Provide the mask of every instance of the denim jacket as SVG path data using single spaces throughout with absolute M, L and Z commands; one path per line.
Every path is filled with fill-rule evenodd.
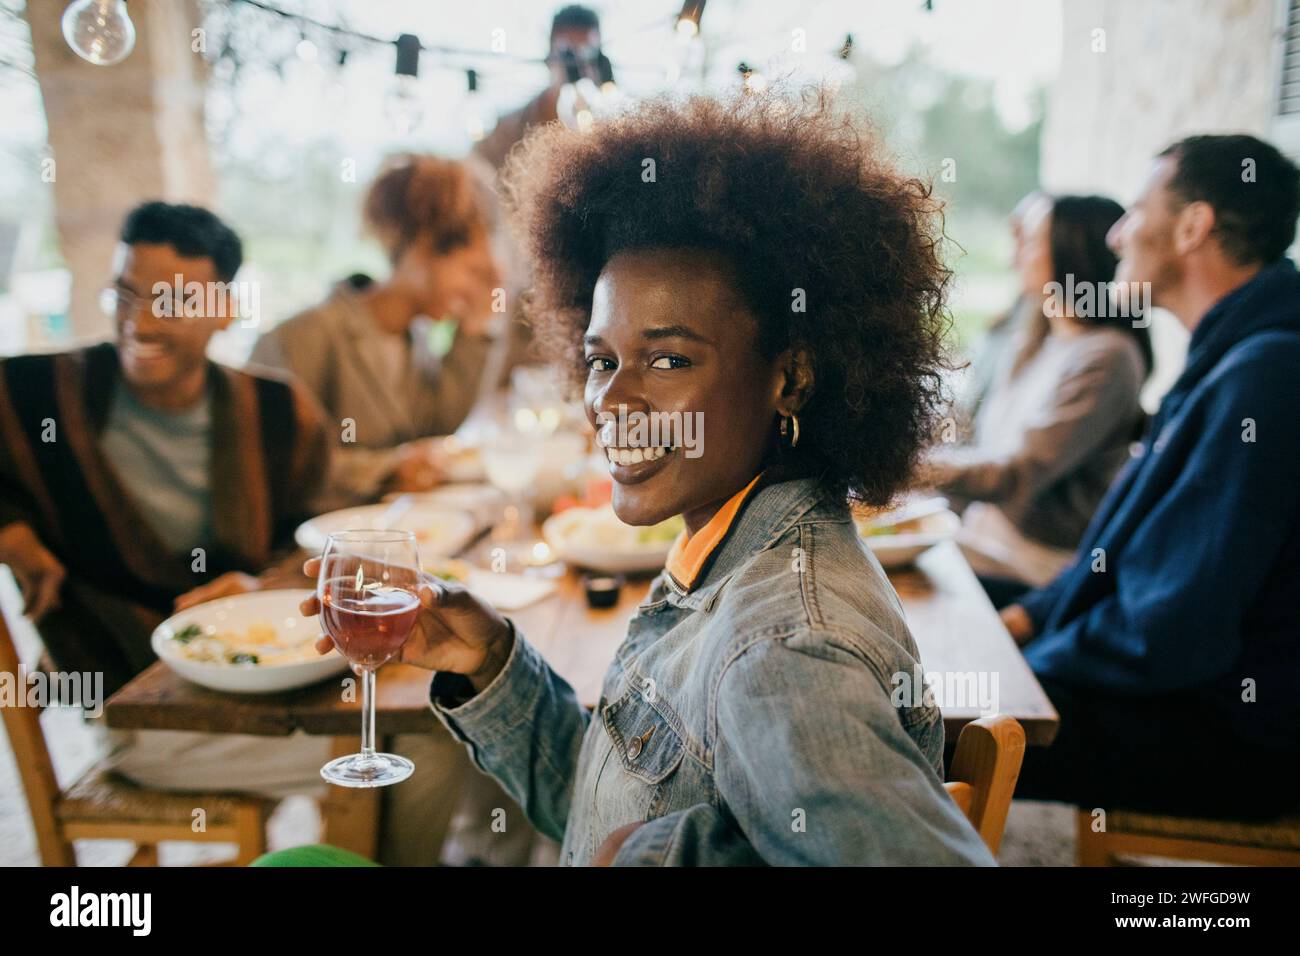
M 761 486 L 738 515 L 703 576 L 689 591 L 661 572 L 629 625 L 593 713 L 581 706 L 569 687 L 518 632 L 506 666 L 483 692 L 454 707 L 442 696 L 450 685 L 437 675 L 430 695 L 434 711 L 454 735 L 468 744 L 474 763 L 497 778 L 541 832 L 562 842 L 561 862 L 585 865 L 612 830 L 643 820 L 614 858 L 617 865 L 994 864 L 989 851 L 942 787 L 943 724 L 934 705 L 894 706 L 890 676 L 919 669 L 918 654 L 896 595 L 871 551 L 860 541 L 846 504 L 826 498 L 812 479 Z

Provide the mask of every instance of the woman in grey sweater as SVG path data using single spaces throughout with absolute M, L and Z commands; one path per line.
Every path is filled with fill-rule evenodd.
M 502 273 L 492 248 L 495 202 L 489 177 L 470 163 L 412 154 L 392 158 L 368 190 L 364 210 L 365 223 L 385 248 L 393 267 L 389 277 L 375 282 L 361 276 L 338 284 L 326 301 L 283 322 L 262 336 L 250 358 L 254 364 L 288 370 L 317 398 L 340 435 L 329 481 L 340 505 L 376 497 L 385 491 L 423 491 L 437 482 L 436 454 L 428 438 L 452 433 L 466 417 L 478 393 L 492 344 L 493 298 L 502 285 Z M 436 341 L 435 319 L 453 318 L 456 329 L 449 345 Z
M 1124 212 L 1117 203 L 1100 197 L 1061 196 L 1041 206 L 1023 225 L 1025 235 L 1015 258 L 1024 296 L 1042 304 L 1008 351 L 975 420 L 973 437 L 969 445 L 936 447 L 923 471 L 926 482 L 965 506 L 960 543 L 996 603 L 1006 603 L 1017 591 L 1049 582 L 1070 560 L 1087 524 L 1122 462 L 1143 417 L 1138 397 L 1153 360 L 1143 317 L 1133 314 L 1141 301 L 1111 297 L 1116 258 L 1106 244 L 1107 231 Z

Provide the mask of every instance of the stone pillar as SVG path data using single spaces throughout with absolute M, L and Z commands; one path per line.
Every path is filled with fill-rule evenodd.
M 1046 190 L 1064 192 L 1102 192 L 1126 204 L 1137 192 L 1153 155 L 1173 141 L 1195 132 L 1243 132 L 1270 138 L 1279 58 L 1277 0 L 1071 0 L 1063 4 L 1061 67 L 1049 99 L 1041 143 L 1041 180 Z
M 128 8 L 138 34 L 134 51 L 115 66 L 97 66 L 84 61 L 64 42 L 60 22 L 67 0 L 27 0 L 25 15 L 31 30 L 36 72 L 44 104 L 54 168 L 56 218 L 63 258 L 73 277 L 70 307 L 72 330 L 78 342 L 103 337 L 111 324 L 98 308 L 98 291 L 111 276 L 112 256 L 122 219 L 129 209 L 146 199 L 211 203 L 215 188 L 204 128 L 203 98 L 206 65 L 201 54 L 192 52 L 192 31 L 200 22 L 196 0 L 130 0 Z

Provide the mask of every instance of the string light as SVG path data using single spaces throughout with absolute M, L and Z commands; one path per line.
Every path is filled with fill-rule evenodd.
M 589 77 L 584 75 L 575 52 L 571 49 L 565 49 L 562 53 L 562 62 L 566 75 L 566 81 L 558 94 L 556 106 L 557 116 L 564 125 L 584 133 L 588 132 L 594 124 L 596 111 L 600 101 L 600 91 Z
M 607 55 L 602 52 L 598 55 L 596 62 L 597 75 L 600 91 L 603 97 L 617 96 L 619 92 L 615 79 L 612 63 Z
M 120 62 L 132 52 L 136 38 L 136 29 L 128 13 L 125 0 L 76 0 L 65 9 L 61 21 L 62 33 L 69 46 L 82 58 L 96 65 L 110 66 Z
M 418 79 L 421 47 L 419 38 L 412 34 L 402 34 L 396 41 L 395 79 L 385 99 L 385 113 L 390 123 L 399 135 L 405 136 L 411 134 L 422 122 L 424 109 Z
M 767 81 L 762 73 L 749 67 L 745 62 L 741 62 L 737 69 L 741 76 L 743 88 L 746 93 L 759 93 L 766 89 Z
M 225 0 L 230 5 L 242 4 L 295 23 L 301 30 L 295 50 L 300 60 L 317 61 L 321 50 L 306 31 L 346 39 L 334 47 L 340 71 L 359 43 L 396 47 L 395 81 L 385 97 L 385 114 L 400 135 L 408 135 L 422 124 L 426 107 L 419 83 L 420 56 L 424 51 L 443 57 L 467 57 L 528 63 L 548 63 L 550 58 L 423 44 L 415 34 L 402 34 L 395 40 L 366 33 L 284 9 L 267 0 Z M 597 118 L 616 110 L 623 97 L 615 82 L 612 63 L 600 49 L 579 55 L 571 49 L 561 53 L 566 78 L 557 99 L 557 115 L 565 125 L 583 132 L 591 130 Z M 126 14 L 126 0 L 76 0 L 64 14 L 65 35 L 80 55 L 99 63 L 117 62 L 130 52 L 129 44 L 123 52 L 102 42 L 93 51 L 89 42 L 75 41 L 68 27 L 75 11 L 106 12 L 106 21 L 134 43 L 134 28 Z M 678 43 L 666 45 L 665 82 L 674 86 L 682 77 L 686 60 L 699 59 L 701 23 L 707 0 L 685 0 L 674 23 Z M 482 71 L 447 62 L 441 67 L 463 71 L 466 79 L 465 125 L 471 141 L 482 139 L 493 117 L 485 110 L 478 89 Z M 834 55 L 838 62 L 829 86 L 836 88 L 857 74 L 849 61 L 854 48 L 853 35 L 848 35 Z M 738 68 L 745 93 L 760 93 L 769 87 L 769 78 L 742 62 Z M 651 67 L 622 67 L 626 69 L 655 69 Z M 273 64 L 279 72 L 283 63 Z M 217 60 L 227 59 L 225 51 Z M 106 59 L 111 52 L 117 59 Z
M 685 0 L 676 22 L 676 30 L 679 36 L 688 39 L 692 39 L 698 36 L 700 32 L 701 22 L 706 0 Z
M 854 45 L 852 34 L 847 34 L 842 44 L 836 53 L 832 64 L 824 78 L 824 87 L 833 94 L 837 93 L 846 85 L 850 85 L 857 82 L 857 71 L 851 61 Z
M 471 68 L 466 70 L 466 85 L 467 91 L 465 105 L 465 117 L 467 133 L 472 142 L 477 142 L 484 138 L 490 121 L 478 90 L 479 79 L 477 70 Z

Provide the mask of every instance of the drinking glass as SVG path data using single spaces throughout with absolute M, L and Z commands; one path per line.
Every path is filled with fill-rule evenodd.
M 347 658 L 362 684 L 362 751 L 330 761 L 320 770 L 323 779 L 341 786 L 360 788 L 387 786 L 408 778 L 415 765 L 404 757 L 375 751 L 375 670 L 397 655 L 412 631 L 419 612 L 420 564 L 415 536 L 410 532 L 391 530 L 352 530 L 330 534 L 321 562 L 318 583 L 321 625 L 341 654 Z
M 544 460 L 544 437 L 525 416 L 514 414 L 486 429 L 481 451 L 485 471 L 490 482 L 506 495 L 507 501 L 503 514 L 493 531 L 492 541 L 505 552 L 507 564 L 527 564 L 537 541 L 533 528 L 533 516 L 528 492 L 539 476 Z

